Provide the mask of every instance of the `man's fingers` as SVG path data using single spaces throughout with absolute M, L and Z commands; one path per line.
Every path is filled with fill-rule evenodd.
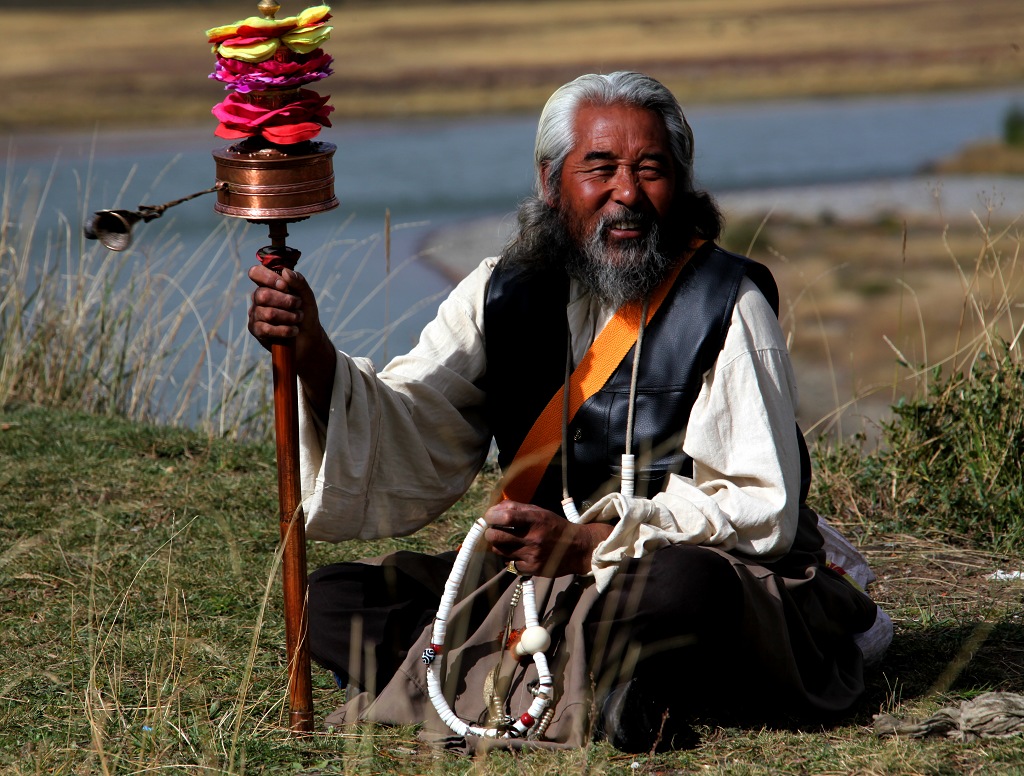
M 284 292 L 289 291 L 289 283 L 279 274 L 262 265 L 257 265 L 251 266 L 248 272 L 248 276 L 257 286 L 271 288 Z
M 257 286 L 274 289 L 283 292 L 303 296 L 312 294 L 311 288 L 302 274 L 290 269 L 285 268 L 280 273 L 258 264 L 249 268 L 247 275 Z
M 490 528 L 484 533 L 484 538 L 497 554 L 510 555 L 523 546 L 523 540 L 512 533 L 496 528 Z
M 277 326 L 264 323 L 255 323 L 251 329 L 251 333 L 259 340 L 292 339 L 298 336 L 299 328 L 295 326 Z
M 292 313 L 286 313 L 266 308 L 255 308 L 250 315 L 250 323 L 259 330 L 266 330 L 269 336 L 295 336 L 299 329 L 299 319 L 297 315 Z M 279 329 L 282 331 L 269 332 L 270 329 Z
M 248 330 L 268 350 L 277 340 L 290 339 L 295 340 L 297 363 L 309 349 L 309 340 L 323 334 L 320 327 L 315 295 L 303 276 L 293 270 L 283 269 L 280 274 L 262 265 L 251 266 L 247 274 L 256 286 L 251 296 L 251 302 L 248 313 Z
M 254 307 L 261 308 L 275 309 L 285 311 L 300 311 L 303 306 L 303 301 L 298 295 L 264 287 L 257 287 L 253 293 L 252 298 Z

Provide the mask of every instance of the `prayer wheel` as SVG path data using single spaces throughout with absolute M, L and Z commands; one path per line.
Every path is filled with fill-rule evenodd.
M 238 142 L 213 152 L 216 168 L 217 213 L 268 225 L 271 245 L 259 249 L 256 256 L 263 265 L 277 272 L 294 268 L 301 252 L 286 245 L 287 224 L 339 206 L 334 193 L 333 144 L 314 139 L 322 126 L 329 126 L 327 99 L 303 87 L 329 75 L 332 58 L 318 47 L 329 35 L 330 7 L 316 6 L 284 20 L 274 19 L 279 7 L 275 0 L 260 0 L 260 15 L 206 31 L 217 58 L 217 68 L 212 75 L 233 93 L 212 109 L 219 122 L 217 136 Z M 282 579 L 288 670 L 290 730 L 301 734 L 313 730 L 311 667 L 307 635 L 305 534 L 301 503 L 298 443 L 298 401 L 294 339 L 271 343 L 273 373 Z
M 281 146 L 253 137 L 213 152 L 216 166 L 217 196 L 215 212 L 268 225 L 271 244 L 257 251 L 257 260 L 275 271 L 294 268 L 301 252 L 286 245 L 287 224 L 337 207 L 332 160 L 336 147 L 330 143 L 312 140 Z M 307 733 L 313 730 L 311 667 L 307 638 L 308 626 L 306 611 L 307 570 L 299 472 L 297 395 L 294 344 L 291 340 L 274 343 L 271 347 L 273 370 L 276 448 L 278 468 L 279 522 L 282 545 L 282 570 L 289 685 L 289 727 L 295 733 Z
M 216 212 L 253 221 L 295 221 L 339 207 L 334 192 L 334 177 L 332 161 L 336 145 L 320 141 L 309 141 L 293 146 L 280 147 L 251 138 L 225 148 L 215 150 L 216 180 L 221 185 L 217 192 Z

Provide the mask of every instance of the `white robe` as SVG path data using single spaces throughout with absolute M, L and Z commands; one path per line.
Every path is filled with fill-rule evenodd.
M 411 353 L 396 358 L 378 375 L 370 361 L 339 353 L 327 427 L 318 421 L 300 390 L 300 464 L 307 538 L 334 541 L 408 535 L 439 516 L 468 489 L 486 459 L 492 437 L 483 419 L 484 394 L 476 383 L 486 370 L 483 312 L 487 281 L 496 259 L 490 258 L 465 278 L 442 304 Z M 707 544 L 772 560 L 788 552 L 796 532 L 800 479 L 799 450 L 795 427 L 796 386 L 784 337 L 772 309 L 752 281 L 743 279 L 725 344 L 714 366 L 705 375 L 684 436 L 683 449 L 693 460 L 693 477 L 671 476 L 664 491 L 649 499 L 607 495 L 584 512 L 584 520 L 621 518 L 611 534 L 594 552 L 593 567 L 599 589 L 604 588 L 622 559 L 638 557 L 668 543 Z M 574 360 L 578 361 L 613 314 L 576 283 L 572 283 L 568 313 Z

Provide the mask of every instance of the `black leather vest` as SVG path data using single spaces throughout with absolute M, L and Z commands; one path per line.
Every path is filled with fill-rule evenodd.
M 641 351 L 634 415 L 634 452 L 637 457 L 637 496 L 651 496 L 660 491 L 669 473 L 692 474 L 692 460 L 680 450 L 690 413 L 702 385 L 703 375 L 713 366 L 724 343 L 742 278 L 750 277 L 778 314 L 778 289 L 767 267 L 706 242 L 684 267 L 665 300 L 645 330 Z M 507 467 L 540 412 L 563 383 L 568 336 L 565 309 L 570 281 L 560 268 L 524 268 L 499 261 L 489 281 L 484 314 L 487 370 L 482 386 L 486 392 L 486 416 L 497 444 L 499 465 Z M 634 348 L 629 352 L 603 388 L 584 403 L 569 426 L 568 476 L 570 492 L 579 506 L 617 488 L 621 455 L 624 449 Z M 531 501 L 558 513 L 561 499 L 561 460 L 556 454 Z M 801 504 L 809 481 L 809 458 L 802 468 L 805 475 Z M 799 433 L 802 456 L 807 456 Z

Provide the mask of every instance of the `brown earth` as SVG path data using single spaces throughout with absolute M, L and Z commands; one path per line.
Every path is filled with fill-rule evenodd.
M 948 158 L 938 160 L 930 167 L 930 171 L 939 174 L 995 174 L 1024 175 L 1024 145 L 1013 146 L 998 142 L 984 142 L 970 145 Z
M 685 104 L 786 97 L 957 89 L 1019 84 L 1024 78 L 1024 12 L 1019 0 L 694 0 L 577 0 L 469 2 L 355 2 L 335 3 L 334 32 L 326 50 L 335 56 L 335 76 L 323 84 L 336 110 L 335 118 L 536 110 L 555 86 L 582 72 L 640 68 L 667 83 Z M 206 78 L 214 63 L 203 31 L 256 13 L 254 0 L 160 3 L 149 0 L 115 0 L 94 4 L 56 0 L 40 11 L 26 3 L 4 10 L 5 41 L 0 56 L 6 87 L 0 132 L 35 132 L 66 128 L 111 129 L 134 125 L 169 125 L 210 121 L 209 108 L 224 96 L 220 87 Z M 278 16 L 296 12 L 306 5 L 286 1 Z

